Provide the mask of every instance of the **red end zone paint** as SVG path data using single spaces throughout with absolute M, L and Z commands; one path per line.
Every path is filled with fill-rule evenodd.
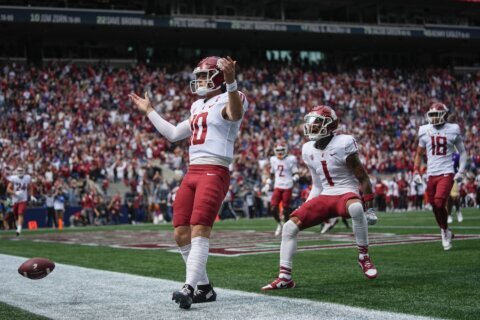
M 139 231 L 117 230 L 116 231 L 76 232 L 67 234 L 63 233 L 56 233 L 42 234 L 29 236 L 28 240 L 39 242 L 50 242 L 66 244 L 77 244 L 89 246 L 102 246 L 138 250 L 166 250 L 178 253 L 172 231 Z M 278 253 L 281 239 L 273 236 L 273 232 L 233 231 L 214 231 L 210 244 L 210 255 L 230 257 L 255 254 Z M 321 234 L 314 232 L 301 232 L 298 237 L 298 251 L 305 251 L 350 248 L 356 248 L 355 239 L 352 233 L 341 233 Z M 421 243 L 437 242 L 440 248 L 441 235 L 431 234 L 410 234 L 400 235 L 392 233 L 370 233 L 369 238 L 371 246 L 397 245 Z M 480 239 L 480 234 L 456 234 L 454 241 L 473 239 Z M 15 241 L 23 241 L 23 239 L 15 239 Z

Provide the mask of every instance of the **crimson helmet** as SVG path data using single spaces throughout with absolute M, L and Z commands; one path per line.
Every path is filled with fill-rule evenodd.
M 448 109 L 443 103 L 433 103 L 430 108 L 426 114 L 427 122 L 433 125 L 441 125 L 445 123 L 446 122 L 449 110 Z
M 220 88 L 224 82 L 224 76 L 222 71 L 218 67 L 218 63 L 221 58 L 216 56 L 210 56 L 200 61 L 196 67 L 193 72 L 194 79 L 190 83 L 190 88 L 192 93 L 200 95 L 198 96 L 203 96 L 210 92 L 214 91 Z
M 338 126 L 338 120 L 337 116 L 335 112 L 332 108 L 328 106 L 321 105 L 316 107 L 309 113 L 304 117 L 305 124 L 304 125 L 304 134 L 309 137 L 310 141 L 315 141 L 329 136 L 335 132 Z
M 283 159 L 287 154 L 287 147 L 286 145 L 282 143 L 278 143 L 274 148 L 274 152 L 275 154 L 279 159 Z

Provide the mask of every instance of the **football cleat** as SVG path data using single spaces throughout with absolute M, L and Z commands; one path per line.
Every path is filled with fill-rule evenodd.
M 365 214 L 368 226 L 369 225 L 374 225 L 377 223 L 378 219 L 378 218 L 376 215 L 376 211 L 374 208 L 370 208 L 366 210 Z
M 211 302 L 216 301 L 216 297 L 217 295 L 213 288 L 211 284 L 206 284 L 208 285 L 198 285 L 196 290 L 194 291 L 193 298 L 193 303 L 198 303 Z
M 459 223 L 463 222 L 463 216 L 460 210 L 459 212 L 458 210 L 457 215 L 457 220 Z
M 283 278 L 278 278 L 272 282 L 261 288 L 261 290 L 265 291 L 269 290 L 286 289 L 295 288 L 296 284 L 295 283 L 291 278 L 290 280 Z
M 194 289 L 190 285 L 186 284 L 182 287 L 182 289 L 173 293 L 172 300 L 173 300 L 180 305 L 178 306 L 183 309 L 190 309 L 191 305 L 193 302 L 193 295 Z
M 376 278 L 378 273 L 376 268 L 368 255 L 365 255 L 362 260 L 359 256 L 358 261 L 358 262 L 362 270 L 366 277 L 370 279 L 374 279 Z
M 441 230 L 442 244 L 444 250 L 450 250 L 452 247 L 452 240 L 454 237 L 453 233 L 448 229 L 443 229 Z

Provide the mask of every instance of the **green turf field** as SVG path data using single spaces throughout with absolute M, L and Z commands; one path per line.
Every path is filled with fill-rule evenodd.
M 356 250 L 352 248 L 299 252 L 294 260 L 293 274 L 298 286 L 296 289 L 275 291 L 267 294 L 338 303 L 374 309 L 453 319 L 479 319 L 480 309 L 480 239 L 454 241 L 452 250 L 445 252 L 440 242 L 381 246 L 371 246 L 370 254 L 380 273 L 376 280 L 366 280 L 356 262 Z M 138 250 L 78 245 L 33 242 L 28 239 L 41 233 L 59 232 L 50 230 L 40 230 L 33 232 L 25 231 L 21 241 L 15 241 L 13 232 L 0 232 L 0 253 L 29 257 L 37 256 L 46 257 L 60 263 L 180 281 L 184 280 L 184 266 L 180 255 L 162 250 Z M 259 288 L 275 278 L 278 271 L 278 253 L 234 257 L 210 256 L 208 267 L 209 275 L 215 286 L 259 293 Z M 379 224 L 370 228 L 370 233 L 420 234 L 440 234 L 431 212 L 416 212 L 412 213 L 379 214 Z M 249 230 L 273 232 L 275 226 L 272 219 L 242 220 L 236 221 L 220 221 L 215 226 L 215 230 Z M 461 224 L 454 222 L 451 227 L 455 234 L 480 234 L 480 210 L 463 210 L 465 220 Z M 0 302 L 0 318 L 31 319 L 35 317 Z M 133 231 L 172 230 L 170 225 L 145 225 L 115 227 Z M 108 233 L 113 227 L 63 229 L 64 234 L 81 231 L 89 232 L 103 230 Z M 340 222 L 330 233 L 343 233 L 347 230 Z M 319 226 L 310 230 L 319 233 Z M 319 239 L 320 244 L 327 243 Z M 274 240 L 273 244 L 280 243 Z

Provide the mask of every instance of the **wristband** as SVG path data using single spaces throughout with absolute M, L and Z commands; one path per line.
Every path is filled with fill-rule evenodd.
M 365 202 L 370 201 L 374 199 L 374 194 L 368 194 L 363 196 L 363 201 Z
M 234 82 L 230 83 L 231 84 L 227 83 L 226 84 L 226 91 L 228 92 L 232 92 L 237 91 L 237 83 L 235 79 Z

